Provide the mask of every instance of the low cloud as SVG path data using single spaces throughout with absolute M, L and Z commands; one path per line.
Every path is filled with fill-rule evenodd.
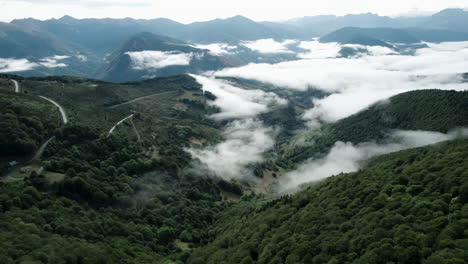
M 282 42 L 275 41 L 274 39 L 261 39 L 259 40 L 242 42 L 242 45 L 254 51 L 256 51 L 260 53 L 268 54 L 285 53 L 294 53 L 294 52 L 288 49 L 288 45 L 290 45 L 296 43 L 296 41 L 294 40 L 286 40 Z
M 252 179 L 252 172 L 247 166 L 254 163 L 263 161 L 263 153 L 271 148 L 275 143 L 274 138 L 275 132 L 273 129 L 265 127 L 261 122 L 253 119 L 245 119 L 231 122 L 225 129 L 223 133 L 225 141 L 219 144 L 202 149 L 196 149 L 192 148 L 187 150 L 192 156 L 197 159 L 209 170 L 215 173 L 216 175 L 225 179 Z
M 67 64 L 60 62 L 60 61 L 71 57 L 69 56 L 61 56 L 55 55 L 57 56 L 47 57 L 40 59 L 39 64 L 40 65 L 48 68 L 67 67 Z
M 233 46 L 225 43 L 210 43 L 212 44 L 208 44 L 204 45 L 200 44 L 193 45 L 193 47 L 201 49 L 205 49 L 209 50 L 212 55 L 232 55 L 236 53 L 237 46 Z
M 162 68 L 170 66 L 174 66 L 178 65 L 180 66 L 189 65 L 194 54 L 192 53 L 185 53 L 169 52 L 155 51 L 145 50 L 147 51 L 129 52 L 125 52 L 131 59 L 133 69 L 138 70 L 153 70 Z
M 85 56 L 83 55 L 76 55 L 75 57 L 79 60 L 83 62 L 85 62 L 89 59 Z
M 195 165 L 196 169 L 201 170 L 206 169 L 223 178 L 233 178 L 247 180 L 254 180 L 251 169 L 248 165 L 263 161 L 263 156 L 264 152 L 272 148 L 275 142 L 276 129 L 264 126 L 264 124 L 255 117 L 259 114 L 266 112 L 271 107 L 277 104 L 285 104 L 285 100 L 272 93 L 267 93 L 260 90 L 248 90 L 237 87 L 227 81 L 204 76 L 192 75 L 202 86 L 204 91 L 208 91 L 214 94 L 217 98 L 210 103 L 219 108 L 220 112 L 210 117 L 217 120 L 229 120 L 230 122 L 224 129 L 223 133 L 224 141 L 218 144 L 203 149 L 195 148 L 186 149 L 200 163 Z
M 397 130 L 389 137 L 387 144 L 377 144 L 372 142 L 362 143 L 357 145 L 347 142 L 336 142 L 328 154 L 323 158 L 314 160 L 310 160 L 301 165 L 295 170 L 286 174 L 284 180 L 280 185 L 283 191 L 291 191 L 301 184 L 318 181 L 336 174 L 352 172 L 359 170 L 365 161 L 372 157 L 409 148 L 412 148 L 454 139 L 458 137 L 468 137 L 468 128 L 459 129 L 453 130 L 446 134 L 436 132 L 422 131 L 407 131 Z
M 236 119 L 249 118 L 268 111 L 268 106 L 275 104 L 285 104 L 286 100 L 280 98 L 273 93 L 269 93 L 259 90 L 249 90 L 236 87 L 224 80 L 211 78 L 198 75 L 190 75 L 193 77 L 201 84 L 204 90 L 212 93 L 218 98 L 215 100 L 209 103 L 217 107 L 221 110 L 220 113 L 215 114 L 211 117 L 218 120 L 227 119 Z
M 327 43 L 323 43 L 316 40 L 311 41 L 303 41 L 297 46 L 300 48 L 307 51 L 298 53 L 298 57 L 304 59 L 332 59 L 341 56 L 341 52 L 343 48 L 348 48 L 357 51 L 357 53 L 355 57 L 359 57 L 367 55 L 374 56 L 380 56 L 384 55 L 397 54 L 397 52 L 391 48 L 380 46 L 368 46 L 356 44 L 340 44 L 335 42 Z
M 339 43 L 322 43 L 316 40 L 312 41 L 302 41 L 298 47 L 302 49 L 307 50 L 307 52 L 298 53 L 298 57 L 304 59 L 313 59 L 334 58 L 339 56 L 339 53 L 342 47 Z
M 315 107 L 306 112 L 304 118 L 312 125 L 318 125 L 321 121 L 332 122 L 355 113 L 378 101 L 406 91 L 424 89 L 466 90 L 467 86 L 457 74 L 468 71 L 468 42 L 428 44 L 429 48 L 423 48 L 416 51 L 414 56 L 410 55 L 387 55 L 390 51 L 380 47 L 366 47 L 368 52 L 360 56 L 348 58 L 337 58 L 337 52 L 344 46 L 336 43 L 320 43 L 314 41 L 310 42 L 303 42 L 298 46 L 309 51 L 298 55 L 304 59 L 273 64 L 251 64 L 241 67 L 224 69 L 215 73 L 216 76 L 237 77 L 255 80 L 272 84 L 289 89 L 304 90 L 308 88 L 315 88 L 326 92 L 330 95 L 320 99 L 313 98 Z
M 67 56 L 60 56 L 56 55 L 56 56 L 47 57 L 40 59 L 36 62 L 29 61 L 28 59 L 18 59 L 4 58 L 0 58 L 0 73 L 28 71 L 38 67 L 54 68 L 59 67 L 66 67 L 66 64 L 60 62 L 60 61 L 71 57 Z
M 356 44 L 347 44 L 342 46 L 344 47 L 342 48 L 350 48 L 354 50 L 360 51 L 364 51 L 362 52 L 357 52 L 357 57 L 365 55 L 376 56 L 390 55 L 394 55 L 398 54 L 396 51 L 388 47 L 380 46 L 368 46 Z
M 30 60 L 24 59 L 16 59 L 0 58 L 0 73 L 12 72 L 16 72 L 27 71 L 32 69 L 37 66 L 37 64 L 29 61 Z

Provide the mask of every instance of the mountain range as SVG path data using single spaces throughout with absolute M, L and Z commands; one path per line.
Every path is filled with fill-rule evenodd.
M 167 19 L 78 19 L 68 16 L 50 20 L 20 19 L 0 24 L 0 264 L 7 264 L 155 264 L 415 264 L 468 264 L 468 27 L 468 12 L 461 9 L 447 9 L 430 16 L 412 17 L 388 17 L 369 14 L 312 16 L 282 21 L 257 22 L 242 16 L 185 24 Z
M 380 27 L 403 28 L 414 28 L 412 27 L 424 28 L 449 30 L 461 32 L 467 32 L 466 26 L 464 26 L 468 18 L 468 12 L 462 9 L 449 8 L 430 16 L 410 17 L 394 17 L 380 16 L 372 13 L 347 15 L 343 16 L 325 15 L 299 18 L 286 21 L 287 24 L 295 26 L 311 32 L 309 36 L 321 36 L 344 27 L 350 27 L 373 28 Z
M 22 69 L 21 74 L 26 76 L 57 75 L 69 75 L 98 78 L 116 81 L 139 79 L 170 74 L 193 73 L 256 62 L 265 62 L 269 63 L 297 59 L 294 55 L 286 53 L 273 53 L 267 54 L 245 48 L 244 43 L 261 39 L 273 39 L 279 41 L 288 39 L 307 40 L 317 37 L 323 42 L 338 42 L 344 44 L 357 44 L 373 46 L 382 46 L 398 50 L 398 44 L 411 44 L 423 42 L 462 41 L 468 40 L 468 31 L 464 26 L 468 18 L 468 12 L 461 9 L 447 9 L 431 16 L 412 18 L 398 17 L 394 18 L 368 14 L 340 16 L 322 16 L 306 17 L 280 22 L 257 22 L 242 16 L 185 24 L 162 18 L 145 20 L 141 19 L 76 19 L 67 15 L 59 19 L 39 20 L 30 18 L 13 20 L 9 23 L 0 23 L 0 58 L 9 59 L 28 59 L 30 67 L 26 70 Z M 169 57 L 162 55 L 191 54 L 190 62 L 184 61 L 172 66 L 135 70 L 130 52 L 157 51 L 166 53 L 153 53 L 148 56 L 156 56 L 163 61 Z M 203 48 L 197 48 L 198 44 L 223 43 L 237 47 L 236 53 L 215 54 Z M 352 56 L 352 51 L 342 51 Z M 409 48 L 419 48 L 424 46 L 418 45 Z M 404 46 L 401 50 L 407 50 L 408 46 Z M 172 55 L 171 59 L 178 58 Z
M 108 57 L 109 64 L 102 72 L 98 74 L 98 78 L 105 80 L 118 81 L 124 81 L 137 80 L 151 77 L 177 74 L 184 73 L 199 73 L 212 70 L 218 70 L 227 67 L 231 67 L 240 65 L 224 57 L 211 55 L 209 50 L 198 49 L 182 41 L 145 32 L 136 35 L 126 42 Z M 162 56 L 161 60 L 168 60 L 171 56 L 176 58 L 181 57 L 187 59 L 179 64 L 165 63 L 168 65 L 154 65 L 144 57 L 155 58 L 150 55 Z M 139 57 L 138 54 L 145 54 Z M 136 55 L 136 59 L 131 56 Z M 151 53 L 152 50 L 157 53 Z

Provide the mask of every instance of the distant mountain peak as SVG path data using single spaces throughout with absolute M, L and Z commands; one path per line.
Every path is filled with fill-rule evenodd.
M 225 19 L 225 21 L 240 22 L 254 22 L 254 21 L 244 16 L 241 15 L 238 15 Z
M 73 17 L 68 15 L 64 15 L 64 16 L 58 19 L 58 21 L 67 22 L 76 20 L 77 19 Z
M 244 16 L 240 15 L 236 15 L 236 16 L 231 17 L 231 19 L 245 19 L 250 20 L 250 19 Z
M 130 51 L 143 51 L 147 50 L 166 51 L 194 52 L 200 51 L 200 50 L 190 46 L 186 43 L 182 41 L 165 36 L 155 34 L 148 32 L 142 32 L 133 36 L 111 55 L 111 58 L 113 58 Z
M 455 16 L 464 15 L 468 15 L 468 12 L 461 8 L 447 8 L 433 15 L 432 17 L 438 17 Z
M 381 16 L 375 13 L 369 12 L 365 13 L 355 14 L 348 14 L 343 17 L 381 17 Z

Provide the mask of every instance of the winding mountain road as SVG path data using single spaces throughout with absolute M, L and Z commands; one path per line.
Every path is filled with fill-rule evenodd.
M 34 155 L 29 161 L 20 163 L 9 169 L 5 175 L 3 177 L 4 179 L 9 180 L 21 180 L 24 178 L 16 178 L 11 176 L 11 174 L 14 170 L 15 169 L 21 166 L 24 166 L 41 157 L 46 148 L 51 141 L 55 139 L 55 136 L 53 136 L 50 138 L 41 145 Z M 53 104 L 59 109 L 64 124 L 68 124 L 68 119 L 65 111 L 62 106 L 58 104 L 58 103 L 51 99 L 43 96 L 38 96 L 43 99 L 44 99 Z M 19 83 L 15 80 L 11 79 L 15 86 L 15 92 L 18 93 L 20 92 L 20 88 Z
M 18 163 L 18 164 L 10 168 L 3 177 L 6 180 L 11 180 L 15 181 L 22 180 L 24 179 L 21 177 L 18 178 L 14 177 L 11 176 L 12 172 L 16 169 L 20 167 L 26 166 L 36 160 L 40 158 L 48 145 L 51 141 L 55 139 L 55 136 L 53 136 L 50 138 L 42 144 L 31 159 L 27 161 Z
M 133 117 L 131 120 L 130 118 L 130 121 L 133 127 L 135 133 L 137 137 L 137 139 L 140 143 L 141 141 L 141 136 L 133 121 Z
M 56 106 L 59 110 L 61 114 L 62 118 L 64 124 L 66 124 L 68 123 L 68 119 L 65 111 L 62 106 L 58 104 L 58 103 L 51 99 L 43 96 L 38 96 L 50 102 Z
M 40 158 L 42 155 L 47 146 L 51 141 L 55 139 L 55 136 L 50 137 L 48 140 L 44 142 L 36 152 L 32 159 L 28 162 L 31 162 L 35 160 Z
M 108 108 L 113 108 L 124 105 L 132 103 L 143 99 L 159 95 L 170 93 L 176 92 L 178 91 L 166 91 L 168 92 L 163 92 L 154 94 L 141 97 L 131 100 L 126 102 L 111 106 Z
M 58 107 L 61 114 L 62 118 L 64 124 L 68 123 L 68 119 L 65 111 L 63 108 L 63 107 L 53 100 L 44 96 L 39 96 L 39 97 L 44 99 L 55 105 L 57 107 Z M 11 79 L 11 80 L 14 84 L 15 88 L 15 92 L 18 93 L 20 92 L 20 87 L 18 81 Z
M 19 83 L 15 80 L 11 79 L 11 80 L 14 84 L 15 88 L 15 92 L 17 93 L 21 92 L 20 91 Z
M 131 116 L 126 117 L 118 122 L 112 127 L 108 133 L 108 136 L 112 134 L 116 127 L 122 123 L 126 120 L 133 117 L 136 114 L 134 113 L 130 115 Z

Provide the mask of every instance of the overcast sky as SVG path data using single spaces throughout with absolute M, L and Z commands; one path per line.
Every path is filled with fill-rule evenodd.
M 16 18 L 34 17 L 39 19 L 58 18 L 66 14 L 78 18 L 101 18 L 105 17 L 120 18 L 124 17 L 143 18 L 151 18 L 164 17 L 185 23 L 209 20 L 216 18 L 224 18 L 240 14 L 258 21 L 267 20 L 284 20 L 289 18 L 323 14 L 343 15 L 353 13 L 365 13 L 369 12 L 391 16 L 400 15 L 433 13 L 448 7 L 468 7 L 468 0 L 394 0 L 390 1 L 380 0 L 296 0 L 209 0 L 81 0 L 0 0 L 0 21 L 9 21 Z

